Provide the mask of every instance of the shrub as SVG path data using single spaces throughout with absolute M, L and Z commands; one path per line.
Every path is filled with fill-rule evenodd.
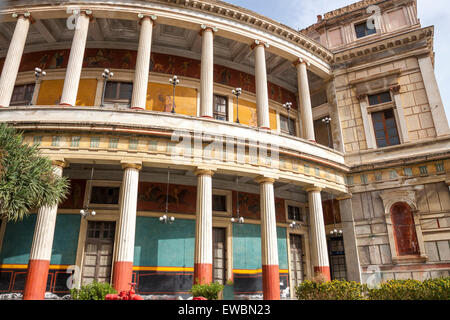
M 365 300 L 364 294 L 367 289 L 367 286 L 356 282 L 350 282 L 334 280 L 330 282 L 318 281 L 305 281 L 296 288 L 296 295 L 298 300 Z
M 83 286 L 79 289 L 71 289 L 71 295 L 73 300 L 105 300 L 106 294 L 115 294 L 118 292 L 108 283 L 103 283 L 93 282 L 93 283 Z
M 450 278 L 442 278 L 438 279 L 430 279 L 422 282 L 414 280 L 391 280 L 385 283 L 383 283 L 377 288 L 373 289 L 368 292 L 368 298 L 371 300 L 450 300 Z
M 355 282 L 337 281 L 326 282 L 318 280 L 310 281 L 305 281 L 296 288 L 296 295 L 299 300 L 450 300 L 450 278 L 442 278 L 438 279 L 431 279 L 423 281 L 411 280 L 391 280 L 373 289 L 369 289 L 367 285 L 360 284 Z
M 206 284 L 200 285 L 202 284 L 196 284 L 192 287 L 191 292 L 192 293 L 194 297 L 203 297 L 207 299 L 208 300 L 218 300 L 219 295 L 222 291 L 224 288 L 224 286 L 217 282 L 215 283 Z

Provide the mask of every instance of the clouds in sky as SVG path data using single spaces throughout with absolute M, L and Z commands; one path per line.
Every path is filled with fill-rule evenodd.
M 328 12 L 348 5 L 357 2 L 357 0 L 249 0 L 225 0 L 228 2 L 245 8 L 261 14 L 295 29 L 302 29 L 313 24 L 317 21 L 317 15 L 322 15 Z M 450 115 L 450 61 L 446 58 L 450 56 L 450 2 L 447 0 L 418 0 L 418 15 L 423 27 L 435 25 L 435 32 L 434 47 L 436 55 L 435 71 L 448 119 Z

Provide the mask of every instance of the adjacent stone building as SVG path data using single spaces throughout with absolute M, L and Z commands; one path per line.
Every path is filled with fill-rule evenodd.
M 41 152 L 53 160 L 56 174 L 70 178 L 70 197 L 57 207 L 36 209 L 22 223 L 2 222 L 0 230 L 0 294 L 17 293 L 25 299 L 43 299 L 46 291 L 59 296 L 68 294 L 70 287 L 97 281 L 108 281 L 118 290 L 128 289 L 130 281 L 136 283 L 138 293 L 151 299 L 187 298 L 194 281 L 202 283 L 217 281 L 225 284 L 224 299 L 276 299 L 294 297 L 294 286 L 319 274 L 328 279 L 344 279 L 373 284 L 390 279 L 423 279 L 450 275 L 450 185 L 449 127 L 434 71 L 433 27 L 420 26 L 416 0 L 364 0 L 318 17 L 317 23 L 300 32 L 243 8 L 215 0 L 189 1 L 145 0 L 126 2 L 98 1 L 94 3 L 18 0 L 0 9 L 0 120 L 24 131 L 24 143 L 39 145 Z

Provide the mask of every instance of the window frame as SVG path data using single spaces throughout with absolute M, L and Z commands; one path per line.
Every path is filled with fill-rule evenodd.
M 230 117 L 229 116 L 229 97 L 225 95 L 214 93 L 213 98 L 213 119 L 215 120 L 228 122 Z M 225 111 L 224 113 L 216 111 L 216 104 L 217 106 L 216 99 L 223 98 L 225 101 Z M 217 115 L 226 117 L 224 118 L 226 119 L 219 119 L 216 117 Z
M 356 41 L 363 39 L 367 39 L 367 38 L 375 36 L 379 34 L 379 29 L 376 29 L 375 27 L 375 32 L 370 34 L 367 34 L 367 30 L 372 30 L 367 28 L 367 19 L 366 19 L 362 21 L 354 22 L 352 25 L 352 30 L 353 30 Z M 366 33 L 364 36 L 360 37 L 358 37 L 358 34 L 356 30 L 356 27 L 361 25 L 364 24 L 366 28 L 365 29 Z
M 280 132 L 284 134 L 292 136 L 297 137 L 297 120 L 295 117 L 289 116 L 289 119 L 288 116 L 280 113 L 279 116 L 279 124 Z M 287 121 L 288 125 L 288 130 L 283 129 L 282 126 L 282 120 L 284 119 L 289 121 Z M 289 127 L 289 122 L 292 125 L 290 126 Z M 290 130 L 293 129 L 293 132 Z
M 400 134 L 396 113 L 393 107 L 379 111 L 375 111 L 370 113 L 371 122 L 374 136 L 375 142 L 377 149 L 380 149 L 388 147 L 397 146 L 403 144 L 400 138 Z M 383 117 L 382 121 L 384 133 L 384 139 L 388 145 L 385 146 L 379 146 L 379 139 L 376 134 L 380 130 L 376 130 L 374 115 L 381 113 Z M 398 142 L 397 144 L 391 144 L 390 139 L 396 138 L 389 136 L 389 129 L 393 129 L 387 127 L 387 118 L 385 117 L 387 111 L 392 113 L 392 118 L 388 118 L 389 119 L 393 119 L 395 125 L 396 135 Z
M 36 83 L 34 82 L 30 83 L 16 84 L 14 87 L 10 102 L 10 106 L 27 106 L 32 104 L 34 92 L 36 87 Z M 14 90 L 19 87 L 23 87 L 27 88 L 28 87 L 32 88 L 31 93 L 30 99 L 26 100 L 27 89 L 25 89 L 23 94 L 21 98 L 23 98 L 23 100 L 21 100 L 13 101 L 14 95 Z
M 285 214 L 286 222 L 289 223 L 296 222 L 296 223 L 305 225 L 307 222 L 307 217 L 306 204 L 304 203 L 294 201 L 290 200 L 285 200 Z M 294 207 L 298 207 L 300 210 L 300 216 L 302 220 L 293 220 L 289 218 L 289 206 Z
M 112 210 L 119 209 L 121 204 L 122 183 L 119 181 L 94 180 L 88 180 L 86 186 L 83 205 L 84 207 L 95 208 L 107 209 Z M 95 187 L 119 187 L 119 199 L 118 204 L 100 204 L 90 203 L 92 188 Z
M 214 216 L 218 216 L 231 217 L 232 215 L 233 208 L 232 203 L 232 191 L 228 190 L 217 189 L 213 189 L 212 192 L 212 196 L 216 195 L 225 196 L 226 196 L 226 211 L 218 211 L 212 210 L 212 212 Z
M 134 86 L 133 82 L 127 81 L 108 81 L 105 86 L 104 99 L 103 103 L 106 107 L 110 105 L 114 106 L 115 107 L 123 107 L 130 108 L 131 106 L 132 94 Z M 131 84 L 131 94 L 129 99 L 120 99 L 120 86 L 123 84 Z M 113 84 L 111 83 L 115 83 L 118 84 L 116 88 L 116 97 L 114 98 L 108 98 L 106 95 L 108 85 Z

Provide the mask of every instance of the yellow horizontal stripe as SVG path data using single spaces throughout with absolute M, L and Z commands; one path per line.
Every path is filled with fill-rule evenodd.
M 178 267 L 133 267 L 133 270 L 136 271 L 148 271 L 167 272 L 194 272 L 194 268 Z
M 0 269 L 26 269 L 28 268 L 28 264 L 2 264 L 4 265 L 0 265 Z M 68 268 L 70 266 L 68 265 L 51 265 L 50 264 L 49 269 L 54 270 L 64 270 Z
M 251 270 L 243 269 L 235 269 L 234 268 L 233 273 L 238 274 L 255 274 L 262 273 L 262 269 L 255 269 Z M 289 271 L 286 269 L 281 269 L 280 268 L 279 273 L 287 274 Z

